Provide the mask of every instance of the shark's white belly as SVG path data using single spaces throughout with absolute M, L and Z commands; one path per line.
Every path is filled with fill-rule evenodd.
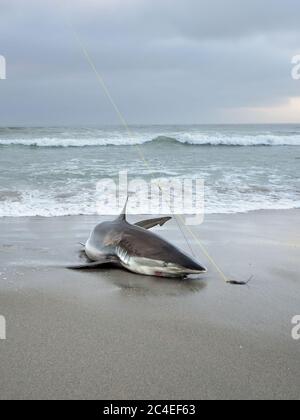
M 142 257 L 134 257 L 129 255 L 126 250 L 119 247 L 116 250 L 118 256 L 123 267 L 132 272 L 143 275 L 165 277 L 181 277 L 188 274 L 184 268 L 176 265 L 177 264 L 170 264 L 160 260 L 155 260 Z
M 162 261 L 143 258 L 132 258 L 131 262 L 126 266 L 122 265 L 131 271 L 139 274 L 151 276 L 166 277 L 181 277 L 186 274 L 181 268 L 173 266 L 174 267 L 167 266 L 167 264 Z

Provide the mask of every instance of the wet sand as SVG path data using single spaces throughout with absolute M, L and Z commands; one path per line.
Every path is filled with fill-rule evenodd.
M 300 314 L 300 210 L 255 212 L 247 214 L 207 216 L 204 224 L 195 229 L 210 253 L 230 279 L 241 280 L 254 276 L 249 286 L 232 286 L 225 283 L 193 242 L 193 246 L 201 261 L 209 267 L 209 273 L 201 278 L 183 281 L 148 278 L 117 270 L 67 271 L 64 266 L 79 260 L 80 241 L 84 241 L 99 217 L 34 218 L 0 219 L 0 315 L 5 316 L 7 324 L 7 341 L 0 341 L 0 399 L 300 399 L 300 342 L 291 338 L 292 317 Z M 186 245 L 174 222 L 158 230 L 165 237 L 187 250 Z

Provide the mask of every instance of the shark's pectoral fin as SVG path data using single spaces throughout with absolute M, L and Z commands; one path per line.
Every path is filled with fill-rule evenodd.
M 166 223 L 172 219 L 172 217 L 165 217 L 163 218 L 159 218 L 147 220 L 141 221 L 135 224 L 137 226 L 141 227 L 145 229 L 150 229 L 156 226 L 162 226 Z
M 66 267 L 66 268 L 74 270 L 87 269 L 91 269 L 96 268 L 109 264 L 117 264 L 119 263 L 119 259 L 117 257 L 111 256 L 113 257 L 106 257 L 102 259 L 95 262 L 88 262 L 76 265 Z

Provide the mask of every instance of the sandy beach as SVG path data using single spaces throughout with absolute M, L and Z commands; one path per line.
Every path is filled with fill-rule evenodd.
M 64 266 L 79 260 L 80 247 L 77 243 L 85 240 L 91 228 L 99 221 L 99 217 L 19 218 L 1 218 L 0 223 L 0 314 L 5 316 L 7 324 L 7 340 L 0 341 L 0 399 L 300 399 L 300 341 L 294 341 L 291 336 L 291 318 L 300 313 L 299 275 L 300 269 L 300 247 L 299 210 L 286 211 L 264 211 L 245 214 L 207 216 L 203 225 L 195 228 L 206 247 L 228 277 L 237 280 L 246 280 L 253 274 L 253 281 L 246 287 L 227 285 L 220 277 L 195 244 L 193 246 L 200 260 L 208 266 L 210 272 L 201 278 L 183 281 L 148 278 L 117 270 L 67 271 Z M 186 245 L 173 222 L 158 230 L 163 236 L 187 250 Z

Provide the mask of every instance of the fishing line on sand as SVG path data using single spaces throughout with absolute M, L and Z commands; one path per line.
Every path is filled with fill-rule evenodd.
M 69 19 L 67 19 L 67 23 L 72 32 L 81 51 L 95 75 L 97 80 L 116 113 L 121 123 L 124 127 L 129 135 L 133 137 L 133 133 L 123 115 L 114 100 L 102 76 L 96 67 L 92 58 Z M 230 280 L 219 266 L 195 233 L 192 230 L 189 226 L 185 225 L 183 216 L 174 214 L 170 204 L 164 196 L 164 198 L 170 208 L 172 214 L 185 240 L 193 255 L 195 255 L 192 247 L 184 231 L 185 227 L 196 242 L 206 257 L 214 267 L 222 279 L 228 284 L 243 285 L 248 284 L 250 280 L 247 282 L 241 282 Z M 144 163 L 147 169 L 151 169 L 149 163 L 146 158 L 139 145 L 135 145 L 138 153 L 141 159 Z M 158 189 L 162 192 L 162 187 L 158 184 Z

